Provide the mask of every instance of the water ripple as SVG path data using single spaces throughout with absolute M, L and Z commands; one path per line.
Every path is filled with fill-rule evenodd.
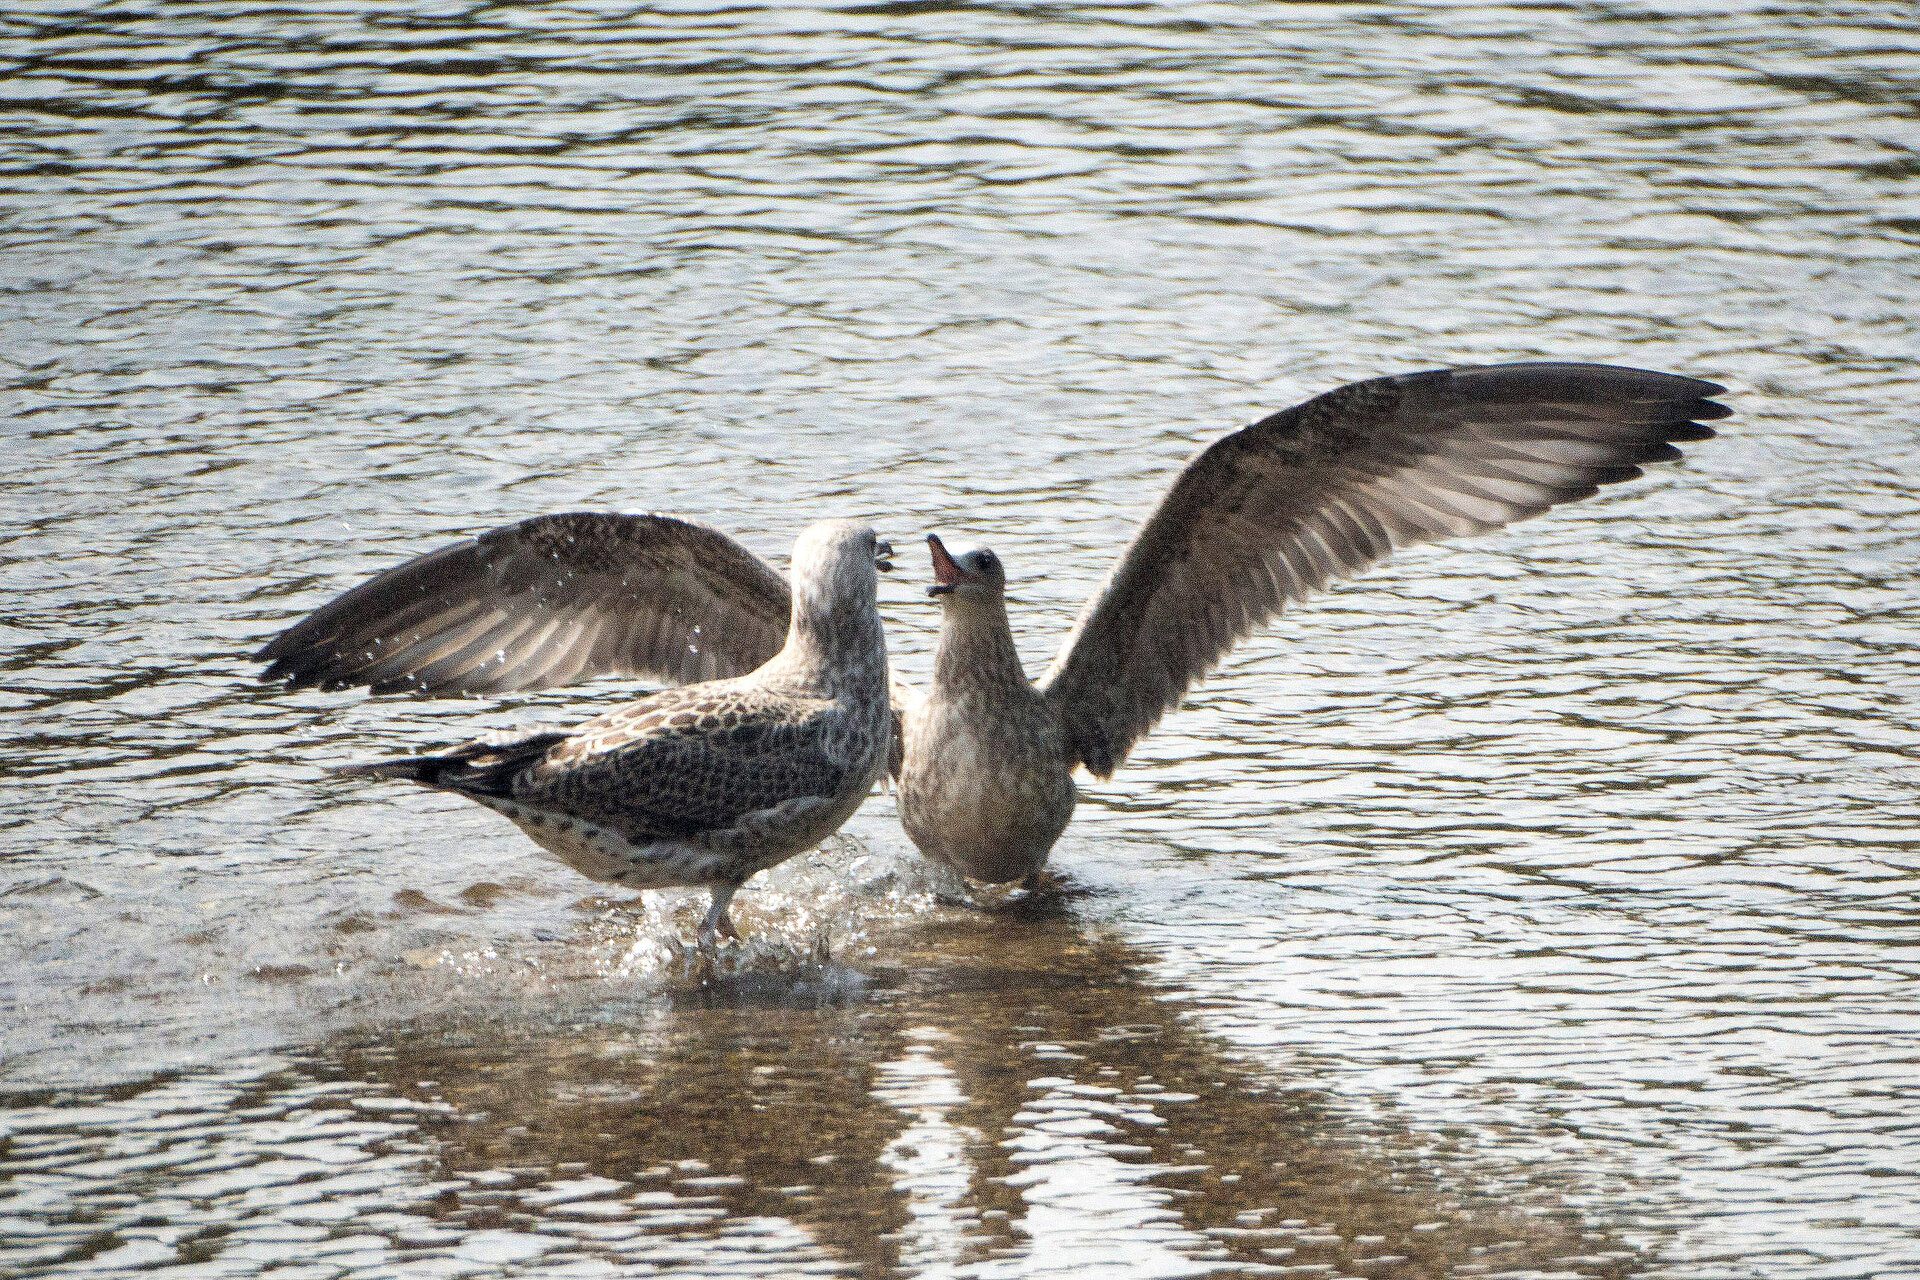
M 1916 359 L 1912 16 L 1905 5 L 1391 9 L 1106 3 L 329 5 L 38 3 L 0 15 L 0 360 L 10 465 L 0 477 L 0 775 L 0 1004 L 5 1020 L 0 1269 L 97 1276 L 176 1265 L 233 1274 L 782 1273 L 997 1274 L 1102 1264 L 1122 1274 L 1285 1273 L 1871 1277 L 1911 1268 L 1920 1154 L 1908 1116 L 1919 952 L 1912 662 Z M 742 902 L 770 942 L 718 993 L 685 983 L 667 946 L 688 905 L 609 906 L 486 815 L 442 800 L 325 783 L 318 766 L 487 728 L 563 721 L 625 696 L 617 684 L 486 703 L 262 691 L 245 655 L 289 618 L 393 560 L 539 510 L 666 508 L 718 523 L 778 562 L 796 527 L 825 509 L 992 541 L 1010 566 L 1019 647 L 1037 671 L 1142 514 L 1200 442 L 1344 379 L 1436 364 L 1540 356 L 1615 360 L 1727 381 L 1738 416 L 1681 465 L 1506 533 L 1412 553 L 1292 614 L 1240 649 L 1082 808 L 1057 857 L 1083 890 L 1063 922 L 974 921 L 935 910 L 884 798 L 854 820 L 859 848 L 798 862 Z M 909 573 L 882 604 L 901 668 L 925 676 L 934 622 Z

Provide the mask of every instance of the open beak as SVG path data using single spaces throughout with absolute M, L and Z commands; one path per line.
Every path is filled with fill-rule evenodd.
M 890 541 L 882 539 L 876 543 L 875 556 L 875 566 L 877 570 L 884 572 L 892 572 L 894 565 L 891 559 L 894 549 Z
M 927 540 L 931 553 L 935 582 L 926 589 L 930 598 L 952 593 L 964 573 L 957 564 L 948 554 L 938 535 L 929 533 Z

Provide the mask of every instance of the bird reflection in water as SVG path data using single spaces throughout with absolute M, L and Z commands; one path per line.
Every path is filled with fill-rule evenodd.
M 1301 1079 L 1277 1079 L 1243 1066 L 1144 976 L 1145 956 L 1060 914 L 1018 930 L 973 915 L 935 917 L 892 938 L 862 992 L 843 984 L 746 982 L 670 989 L 664 1002 L 608 1003 L 604 987 L 534 1020 L 482 1016 L 334 1038 L 316 1048 L 315 1071 L 377 1082 L 445 1110 L 432 1129 L 435 1194 L 418 1208 L 440 1227 L 566 1238 L 572 1251 L 667 1265 L 691 1248 L 705 1270 L 814 1267 L 877 1276 L 999 1262 L 1095 1269 L 1102 1275 L 1166 1275 L 1267 1263 L 1388 1277 L 1440 1275 L 1492 1251 L 1502 1266 L 1599 1276 L 1620 1274 L 1636 1253 L 1567 1214 L 1547 1171 L 1509 1168 L 1334 1098 Z

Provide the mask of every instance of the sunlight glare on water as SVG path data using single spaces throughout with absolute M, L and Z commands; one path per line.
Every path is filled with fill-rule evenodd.
M 14 4 L 0 18 L 0 385 L 5 387 L 0 884 L 0 1272 L 33 1276 L 1264 1275 L 1879 1278 L 1920 1272 L 1914 637 L 1917 54 L 1911 6 L 1060 4 L 256 4 L 138 1 Z M 540 511 L 662 509 L 713 522 L 780 565 L 796 530 L 827 513 L 872 519 L 902 550 L 882 603 L 899 668 L 924 680 L 935 621 L 916 541 L 928 529 L 992 544 L 1007 563 L 1016 640 L 1035 674 L 1140 518 L 1205 440 L 1349 378 L 1530 357 L 1608 361 L 1717 379 L 1737 415 L 1682 463 L 1503 533 L 1411 552 L 1256 635 L 1082 805 L 1053 862 L 1079 890 L 1059 915 L 983 914 L 942 905 L 882 796 L 834 844 L 747 887 L 736 910 L 752 941 L 709 973 L 685 949 L 699 895 L 611 902 L 489 814 L 445 797 L 327 780 L 322 767 L 514 726 L 563 724 L 632 695 L 620 682 L 490 702 L 272 690 L 245 656 L 293 618 L 396 560 Z

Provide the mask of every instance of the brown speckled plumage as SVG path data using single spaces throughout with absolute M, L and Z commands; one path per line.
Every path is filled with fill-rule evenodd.
M 1167 710 L 1238 641 L 1282 609 L 1408 545 L 1502 526 L 1640 474 L 1640 464 L 1679 457 L 1673 442 L 1706 439 L 1726 408 L 1706 398 L 1723 388 L 1699 380 L 1604 365 L 1525 364 L 1434 371 L 1351 383 L 1215 441 L 1189 463 L 1082 614 L 1040 682 L 1029 683 L 1015 655 L 1003 601 L 1004 571 L 989 551 L 950 556 L 933 540 L 944 616 L 933 687 L 905 718 L 899 798 L 902 822 L 921 849 L 977 879 L 1000 883 L 1037 872 L 1072 813 L 1074 767 L 1107 777 Z
M 742 881 L 831 835 L 859 805 L 886 765 L 892 733 L 885 648 L 875 604 L 875 562 L 884 549 L 864 525 L 829 521 L 809 528 L 795 545 L 791 621 L 778 652 L 749 674 L 662 692 L 603 714 L 564 733 L 549 733 L 506 744 L 470 743 L 447 754 L 350 767 L 345 773 L 408 779 L 467 797 L 509 816 L 537 843 L 585 875 L 635 888 L 708 884 L 715 900 L 703 933 L 732 933 L 726 903 Z M 350 594 L 326 609 L 351 624 Z M 334 668 L 316 662 L 308 682 L 327 682 Z M 404 577 L 418 562 L 382 577 Z M 317 630 L 312 618 L 294 629 Z
M 566 513 L 532 518 L 429 553 L 378 575 L 290 627 L 255 656 L 270 664 L 263 678 L 330 689 L 364 685 L 377 692 L 416 691 L 481 693 L 554 687 L 608 673 L 687 683 L 744 674 L 770 659 L 784 643 L 791 605 L 787 584 L 771 567 L 730 538 L 704 525 L 661 514 Z
M 1077 797 L 1059 719 L 1021 669 L 1001 598 L 997 593 L 947 605 L 930 692 L 907 706 L 902 719 L 903 758 L 898 769 L 898 810 L 908 835 L 926 857 L 949 864 L 974 879 L 994 883 L 1020 879 L 1040 865 L 1070 819 Z
M 1638 475 L 1642 464 L 1679 457 L 1674 443 L 1708 438 L 1725 408 L 1707 398 L 1722 389 L 1697 379 L 1598 365 L 1535 363 L 1439 370 L 1363 381 L 1336 389 L 1217 440 L 1189 462 L 1084 611 L 1040 681 L 1028 683 L 1015 655 L 997 580 L 987 609 L 973 595 L 949 594 L 934 684 L 923 699 L 896 689 L 901 820 L 920 848 L 979 880 L 1006 881 L 1037 871 L 1073 811 L 1075 767 L 1107 777 L 1140 739 L 1235 643 L 1283 609 L 1409 545 L 1499 527 Z M 721 533 L 666 516 L 567 515 L 502 528 L 393 570 L 322 610 L 262 651 L 271 675 L 301 683 L 466 692 L 537 688 L 614 672 L 681 680 L 748 672 L 777 647 L 789 600 L 778 575 Z

